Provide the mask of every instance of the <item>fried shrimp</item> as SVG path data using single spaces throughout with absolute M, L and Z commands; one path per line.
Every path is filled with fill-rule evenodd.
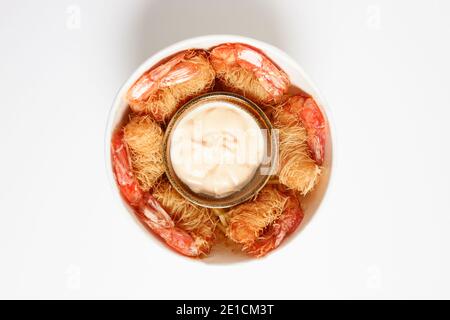
M 282 213 L 279 218 L 270 225 L 267 228 L 257 240 L 245 246 L 244 250 L 249 254 L 256 257 L 261 257 L 265 255 L 269 252 L 277 248 L 288 235 L 292 233 L 298 228 L 302 221 L 304 216 L 298 197 L 291 191 L 287 191 L 288 197 Z
M 230 218 L 226 232 L 227 237 L 237 243 L 242 245 L 242 250 L 251 255 L 258 257 L 264 256 L 270 251 L 276 248 L 288 234 L 294 231 L 300 223 L 303 217 L 303 212 L 297 197 L 292 191 L 284 190 L 276 185 L 268 185 L 260 191 L 260 192 L 254 199 L 233 208 L 228 212 Z
M 306 130 L 298 125 L 297 127 L 281 127 L 279 130 L 279 147 L 280 167 L 278 173 L 279 181 L 286 186 L 300 192 L 304 195 L 311 191 L 318 181 L 321 172 L 320 168 L 309 155 L 308 148 L 306 141 Z
M 261 190 L 257 197 L 253 200 L 237 206 L 231 209 L 228 213 L 230 220 L 228 224 L 227 234 L 229 238 L 235 242 L 242 244 L 246 244 L 254 242 L 265 228 L 279 218 L 282 212 L 287 199 L 287 197 L 276 191 L 276 188 L 272 186 L 268 186 Z
M 184 101 L 209 90 L 214 84 L 215 73 L 210 63 L 206 52 L 202 50 L 188 50 L 177 54 L 169 60 L 155 68 L 151 69 L 142 75 L 131 87 L 127 93 L 126 98 L 133 112 L 141 114 L 150 114 L 157 122 L 164 122 L 170 118 L 177 109 Z
M 289 98 L 276 112 L 276 120 L 280 126 L 289 126 L 301 124 L 307 130 L 307 142 L 312 157 L 318 165 L 322 165 L 325 157 L 326 129 L 326 120 L 317 104 L 312 97 L 305 95 L 297 95 Z
M 153 185 L 164 172 L 162 151 L 163 137 L 163 132 L 160 126 L 147 116 L 133 116 L 130 121 L 123 129 L 124 137 L 124 141 L 128 147 L 130 157 L 133 171 L 135 176 L 139 182 L 140 186 L 143 191 L 149 191 Z
M 196 206 L 185 199 L 177 192 L 167 180 L 163 180 L 154 187 L 153 196 L 160 203 L 162 207 L 166 209 L 177 227 L 189 233 L 193 238 L 201 254 L 208 254 L 215 239 L 215 230 L 218 218 L 212 213 L 210 209 Z
M 126 144 L 123 140 L 123 131 L 118 131 L 113 135 L 111 149 L 114 174 L 120 191 L 123 196 L 133 208 L 133 212 L 142 223 L 165 242 L 170 247 L 179 253 L 186 256 L 193 257 L 197 257 L 208 253 L 214 240 L 214 233 L 215 223 L 207 209 L 200 209 L 189 203 L 178 194 L 165 182 L 157 185 L 155 195 L 165 203 L 164 208 L 155 197 L 148 192 L 144 192 L 140 186 L 132 170 L 130 158 Z M 171 214 L 172 207 L 176 213 Z M 177 223 L 173 220 L 176 219 Z
M 289 87 L 290 83 L 288 76 L 279 68 L 264 54 L 259 50 L 248 45 L 237 43 L 228 43 L 217 46 L 211 50 L 210 59 L 212 65 L 216 73 L 217 78 L 228 88 L 242 94 L 255 101 L 260 103 L 267 104 L 279 103 Z
M 286 104 L 276 108 L 273 113 L 274 126 L 279 129 L 279 158 L 280 160 L 278 174 L 280 182 L 290 188 L 299 191 L 303 196 L 312 190 L 317 183 L 321 172 L 320 168 L 310 156 L 310 151 L 308 147 L 308 133 L 297 116 L 286 109 Z

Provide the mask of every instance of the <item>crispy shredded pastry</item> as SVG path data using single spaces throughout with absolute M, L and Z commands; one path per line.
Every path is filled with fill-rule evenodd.
M 228 213 L 230 217 L 227 230 L 227 236 L 236 243 L 245 244 L 251 243 L 257 239 L 264 230 L 267 227 L 273 223 L 281 214 L 288 198 L 277 190 L 276 186 L 268 185 L 260 191 L 254 199 L 237 206 L 230 209 Z
M 124 128 L 124 140 L 128 147 L 134 173 L 141 187 L 144 191 L 148 191 L 154 184 L 160 176 L 164 173 L 164 169 L 162 155 L 163 132 L 159 125 L 152 120 L 147 116 L 134 116 Z

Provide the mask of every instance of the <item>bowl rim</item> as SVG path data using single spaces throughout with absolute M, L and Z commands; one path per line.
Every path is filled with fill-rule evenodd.
M 283 61 L 292 66 L 304 79 L 315 93 L 313 98 L 318 98 L 320 102 L 319 107 L 323 112 L 327 120 L 330 140 L 329 145 L 329 169 L 327 186 L 318 205 L 315 210 L 314 215 L 315 217 L 330 199 L 329 195 L 330 191 L 336 188 L 335 183 L 335 172 L 338 166 L 339 152 L 338 141 L 339 141 L 332 110 L 330 109 L 329 104 L 322 93 L 311 78 L 298 63 L 285 52 L 277 47 L 264 41 L 245 36 L 229 34 L 212 34 L 188 38 L 174 43 L 152 53 L 139 65 L 133 71 L 116 92 L 107 116 L 106 126 L 104 133 L 104 154 L 107 174 L 111 190 L 112 189 L 114 201 L 119 205 L 124 206 L 130 214 L 131 208 L 122 197 L 119 189 L 116 183 L 113 171 L 111 153 L 111 136 L 115 130 L 115 118 L 117 110 L 120 106 L 120 102 L 122 98 L 122 94 L 143 72 L 168 56 L 182 50 L 186 47 L 194 47 L 199 44 L 207 42 L 226 43 L 244 43 L 249 44 L 260 49 L 264 52 L 269 51 L 279 57 L 270 56 L 276 64 Z M 151 237 L 155 243 L 159 244 L 161 250 L 169 251 L 164 244 L 159 241 L 154 237 Z M 194 263 L 195 259 L 188 258 L 174 252 L 172 254 L 187 261 Z M 272 259 L 280 249 L 275 252 L 263 258 L 265 259 Z M 248 263 L 257 261 L 261 259 L 249 259 L 242 260 Z M 134 215 L 133 217 L 139 225 L 142 225 Z M 307 223 L 309 224 L 319 219 L 313 219 Z M 285 241 L 280 247 L 282 247 L 289 241 Z

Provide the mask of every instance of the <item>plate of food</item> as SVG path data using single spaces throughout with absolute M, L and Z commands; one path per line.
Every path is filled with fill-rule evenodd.
M 152 239 L 181 256 L 212 261 L 232 262 L 264 257 L 280 249 L 295 238 L 318 210 L 328 187 L 331 173 L 333 144 L 327 108 L 317 89 L 299 65 L 284 52 L 264 42 L 238 36 L 212 35 L 185 40 L 160 51 L 149 58 L 134 72 L 118 92 L 111 109 L 106 132 L 106 164 L 115 194 L 123 206 L 151 235 Z

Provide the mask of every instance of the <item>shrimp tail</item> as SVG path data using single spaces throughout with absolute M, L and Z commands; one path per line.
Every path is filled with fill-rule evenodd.
M 143 197 L 143 193 L 133 173 L 130 159 L 127 147 L 123 140 L 124 135 L 122 131 L 118 131 L 113 136 L 111 146 L 112 164 L 115 177 L 122 195 L 128 202 L 132 206 L 138 206 L 141 202 Z
M 196 257 L 200 255 L 201 251 L 197 245 L 195 239 L 187 232 L 175 226 L 175 224 L 170 216 L 166 211 L 152 195 L 148 194 L 139 209 L 138 214 L 139 218 L 144 222 L 146 226 L 157 235 L 164 240 L 167 245 L 176 251 L 186 256 L 192 257 Z

